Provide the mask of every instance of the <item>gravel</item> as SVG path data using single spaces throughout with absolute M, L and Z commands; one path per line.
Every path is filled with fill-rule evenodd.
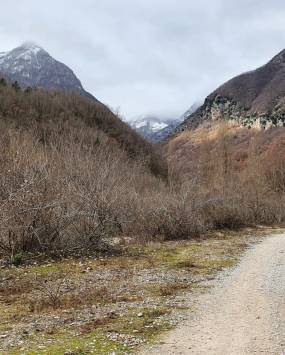
M 238 267 L 228 274 L 224 274 L 209 294 L 200 297 L 194 312 L 183 325 L 165 336 L 161 345 L 142 351 L 140 355 L 153 354 L 209 354 L 218 355 L 265 354 L 280 355 L 285 353 L 285 234 L 268 237 L 261 243 L 248 250 Z

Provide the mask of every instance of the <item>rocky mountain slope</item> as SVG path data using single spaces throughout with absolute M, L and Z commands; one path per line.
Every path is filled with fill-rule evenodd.
M 202 122 L 210 120 L 224 119 L 237 121 L 242 125 L 249 128 L 254 126 L 266 128 L 272 126 L 285 126 L 285 49 L 265 65 L 253 71 L 247 72 L 232 79 L 221 86 L 208 96 L 203 104 L 197 111 L 192 114 L 186 115 L 186 119 L 176 130 L 181 131 L 190 128 L 195 128 Z
M 181 119 L 180 117 L 181 122 L 185 121 L 188 117 L 194 113 L 203 105 L 203 101 L 198 101 L 193 104 L 192 105 L 181 117 Z
M 6 78 L 11 81 L 17 81 L 22 88 L 33 87 L 38 87 L 49 90 L 53 89 L 66 91 L 67 92 L 76 92 L 86 97 L 94 99 L 94 97 L 89 93 L 85 91 L 80 81 L 69 67 L 53 58 L 51 55 L 42 48 L 36 44 L 32 43 L 24 43 L 24 44 L 8 52 L 4 52 L 0 53 L 0 73 Z

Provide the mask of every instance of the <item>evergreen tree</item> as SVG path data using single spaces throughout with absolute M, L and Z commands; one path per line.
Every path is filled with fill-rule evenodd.
M 16 92 L 20 91 L 20 89 L 21 89 L 19 84 L 18 81 L 14 81 L 16 82 L 13 82 L 12 87 L 16 90 L 14 91 L 18 91 Z
M 7 86 L 7 83 L 5 79 L 3 78 L 1 78 L 0 81 L 0 85 L 3 86 Z

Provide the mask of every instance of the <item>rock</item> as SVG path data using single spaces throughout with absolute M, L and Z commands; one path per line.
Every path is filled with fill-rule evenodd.
M 113 319 L 119 318 L 117 317 L 119 316 L 115 313 L 117 312 L 111 311 L 107 314 L 108 318 Z

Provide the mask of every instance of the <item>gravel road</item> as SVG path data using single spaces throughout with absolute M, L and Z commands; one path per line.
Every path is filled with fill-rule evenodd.
M 166 335 L 161 344 L 154 348 L 148 349 L 140 354 L 159 354 L 163 355 L 172 354 L 208 354 L 219 355 L 268 354 L 280 355 L 285 353 L 285 233 L 271 236 L 247 251 L 240 263 L 234 270 L 220 279 L 210 294 L 201 296 L 196 307 L 189 316 L 189 320 L 180 327 Z

